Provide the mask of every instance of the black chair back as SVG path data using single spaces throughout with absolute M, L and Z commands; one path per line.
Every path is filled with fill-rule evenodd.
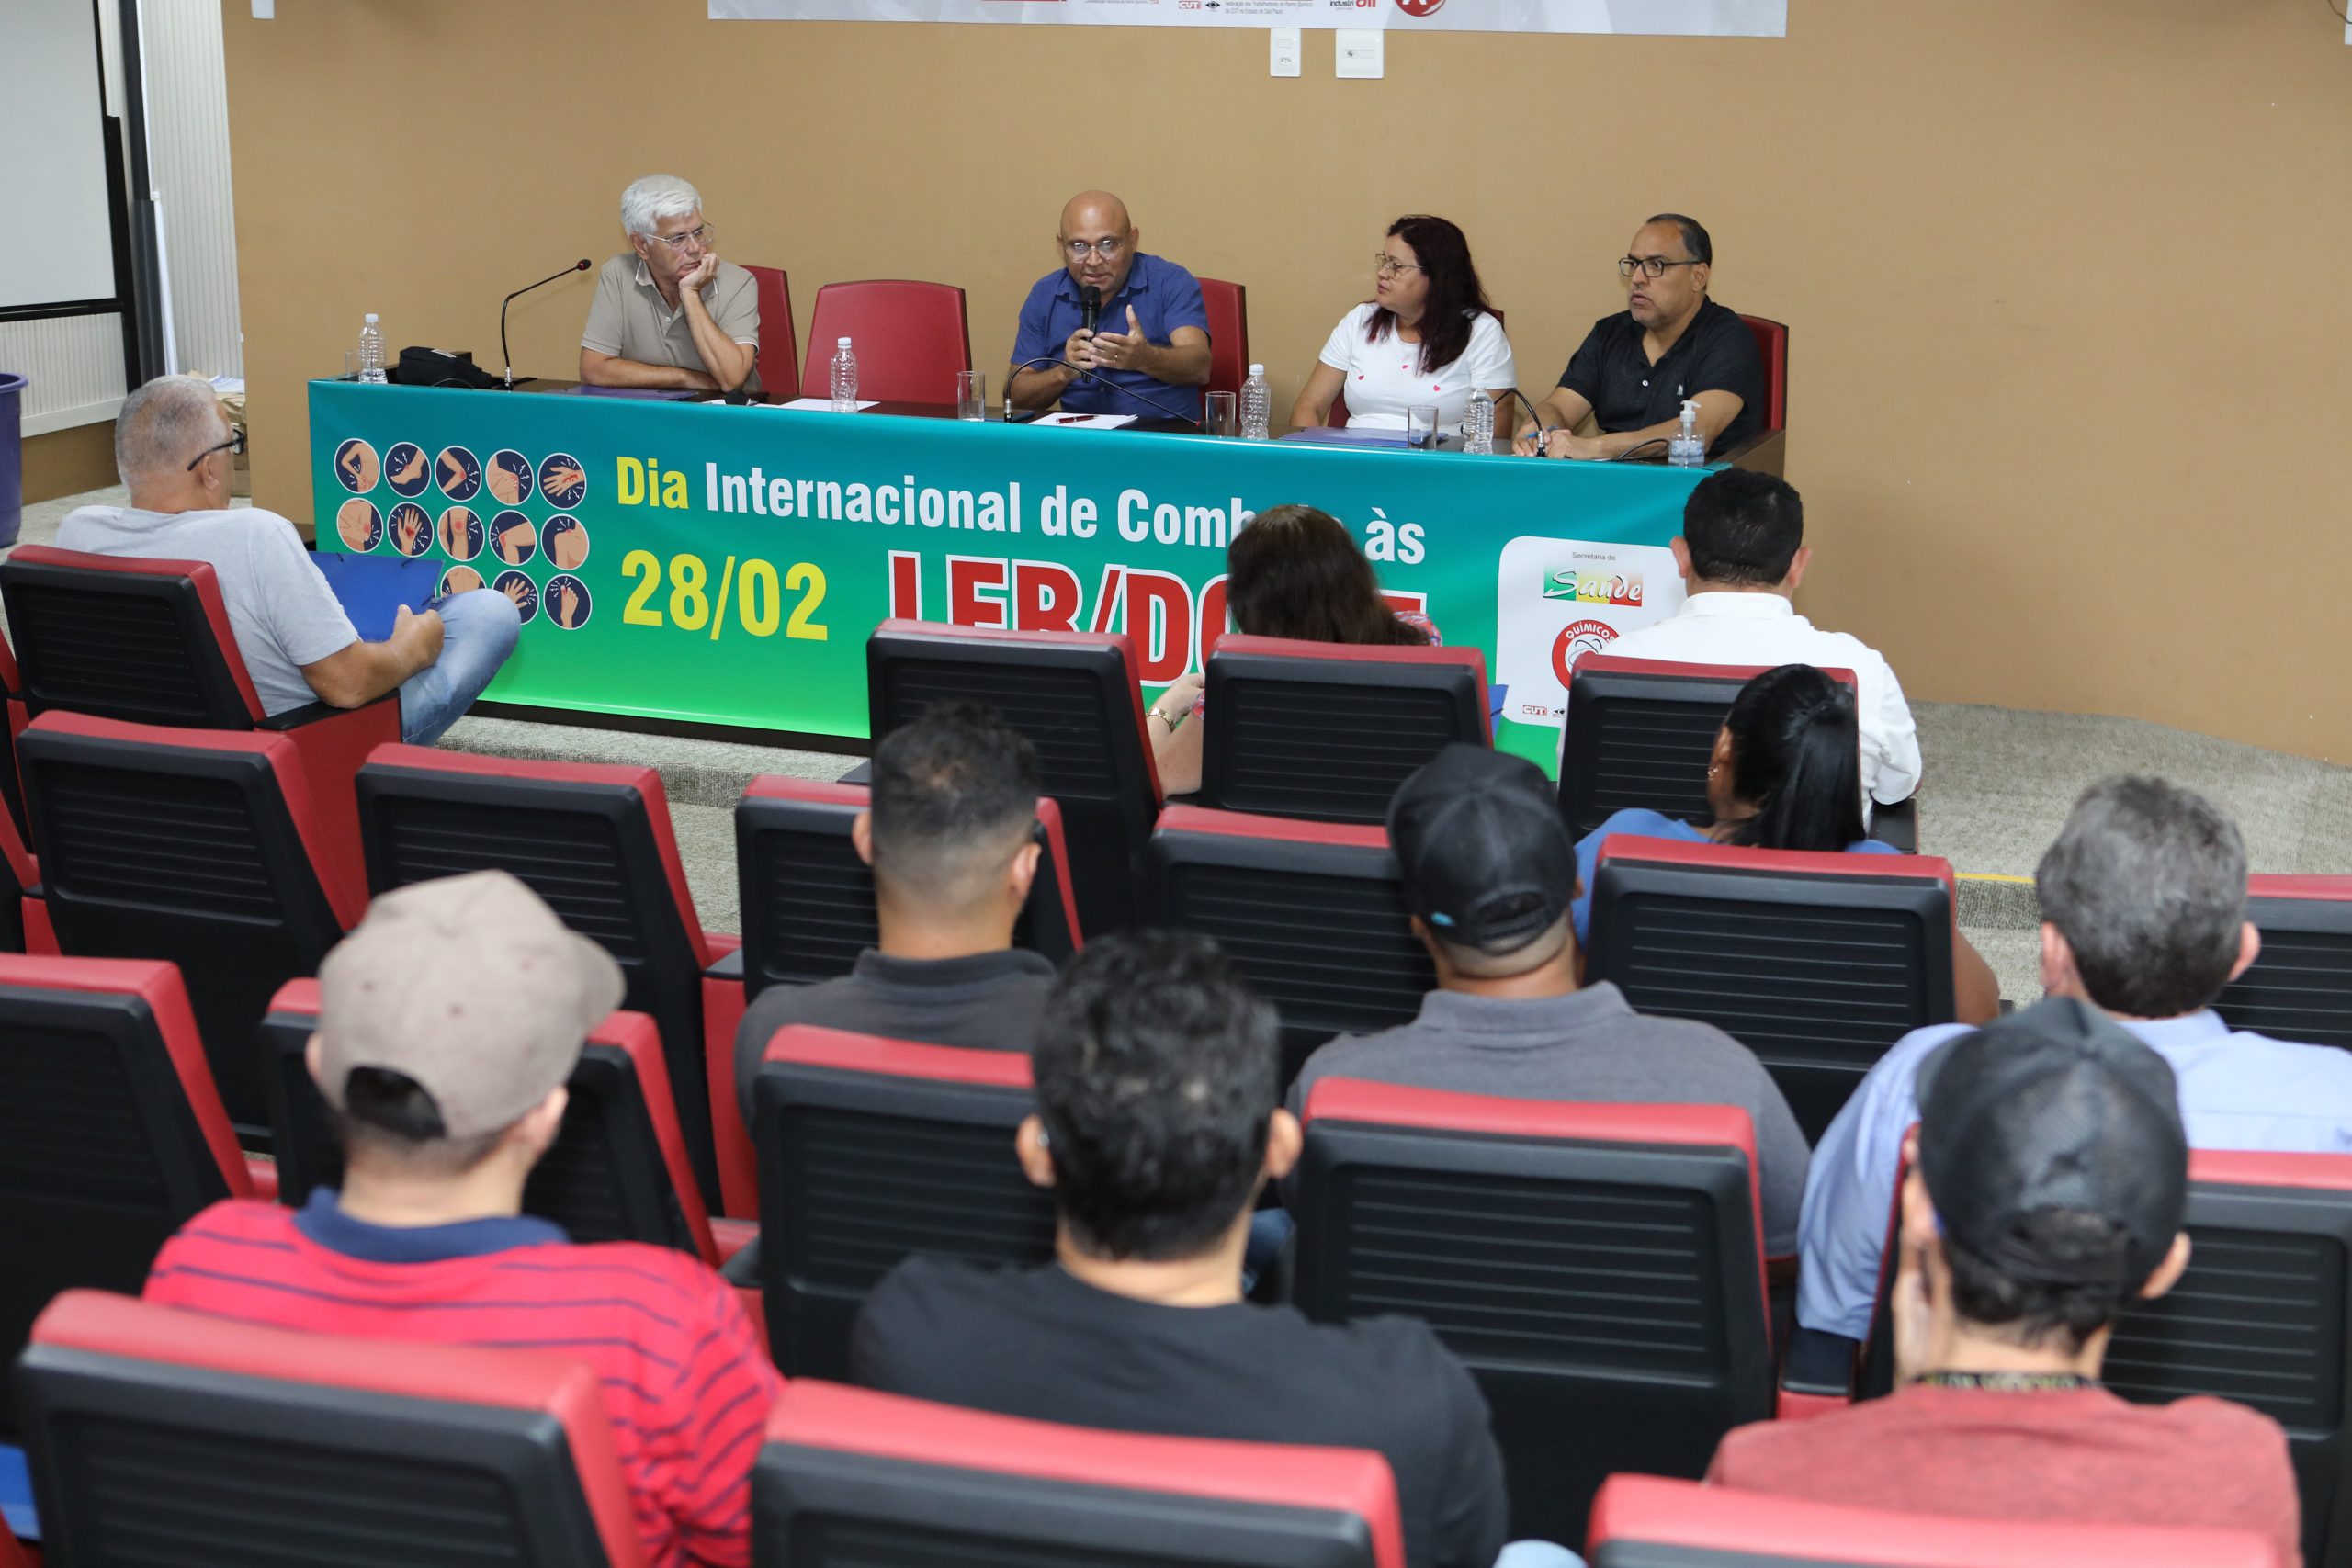
M 2228 986 L 2212 1005 L 2233 1028 L 2258 1032 L 2280 1040 L 2352 1049 L 2352 876 L 2258 875 L 2249 878 L 2248 915 L 2261 931 L 2261 950 L 2255 964 Z
M 1166 810 L 1148 851 L 1147 912 L 1155 923 L 1199 931 L 1216 939 L 1252 983 L 1281 1011 L 1283 1081 L 1288 1083 L 1312 1051 L 1337 1035 L 1376 1032 L 1412 1021 L 1436 980 L 1430 956 L 1410 931 L 1396 863 L 1382 828 L 1278 819 L 1173 806 Z
M 1037 747 L 1044 790 L 1060 805 L 1079 920 L 1085 931 L 1101 935 L 1136 923 L 1136 867 L 1160 806 L 1159 785 L 1145 728 L 1133 643 L 1123 634 L 998 632 L 895 619 L 883 622 L 867 640 L 869 733 L 877 740 L 939 703 L 975 702 L 989 705 Z
M 1581 1541 L 1589 1503 L 1604 1476 L 1619 1470 L 1700 1477 L 1724 1431 L 1772 1414 L 1772 1357 L 1764 1287 L 1752 1129 L 1745 1111 L 1724 1107 L 1577 1104 L 1503 1100 L 1324 1077 L 1308 1093 L 1306 1145 L 1292 1211 L 1298 1224 L 1293 1300 L 1313 1318 L 1335 1322 L 1396 1311 L 1423 1318 L 1477 1378 L 1491 1407 L 1510 1488 L 1513 1535 Z
M 1215 717 L 1204 730 L 1200 805 L 1215 808 L 1325 821 L 1382 825 L 1396 789 L 1449 743 L 1491 744 L 1491 728 L 1484 653 L 1475 648 L 1364 647 L 1228 634 L 1218 640 L 1205 665 L 1206 711 Z
M 1635 1010 L 1711 1022 L 1753 1049 L 1778 1084 L 1809 1142 L 1816 1141 L 1871 1066 L 1910 1029 L 1953 1020 L 1954 885 L 1950 863 L 1934 857 L 1767 852 L 1633 836 L 1612 836 L 1602 847 L 1595 871 L 1586 963 L 1589 978 L 1616 982 Z
M 1027 1182 L 1013 1152 L 1014 1132 L 1035 1105 L 1025 1055 L 914 1044 L 806 1026 L 791 1026 L 772 1039 L 755 1083 L 753 1133 L 760 1169 L 762 1281 L 773 1358 L 789 1376 L 846 1379 L 854 1315 L 871 1287 L 907 1256 L 922 1252 L 989 1263 L 1041 1263 L 1054 1256 L 1055 1215 L 1049 1194 Z

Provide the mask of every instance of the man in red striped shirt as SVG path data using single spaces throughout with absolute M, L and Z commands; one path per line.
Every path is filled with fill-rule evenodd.
M 300 1212 L 250 1201 L 218 1203 L 196 1217 L 162 1249 L 145 1288 L 146 1300 L 240 1320 L 333 1334 L 538 1350 L 572 1357 L 598 1371 L 650 1563 L 740 1565 L 749 1561 L 749 1479 L 768 1410 L 783 1386 L 729 1287 L 694 1257 L 637 1243 L 572 1246 L 556 1225 L 520 1214 L 524 1180 L 561 1127 L 569 1078 L 587 1032 L 623 998 L 619 969 L 599 946 L 570 932 L 535 895 L 506 873 L 484 872 L 385 894 L 321 968 L 321 1022 L 308 1047 L 311 1070 L 335 1112 L 347 1166 L 342 1191 L 318 1191 Z

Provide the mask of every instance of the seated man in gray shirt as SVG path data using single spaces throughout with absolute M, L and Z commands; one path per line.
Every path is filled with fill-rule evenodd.
M 753 1000 L 740 1025 L 735 1046 L 738 1096 L 749 1127 L 755 1077 L 770 1037 L 787 1024 L 810 1024 L 932 1044 L 1027 1053 L 1056 971 L 1046 957 L 1011 946 L 1042 852 L 1034 839 L 1040 776 L 1035 746 L 985 706 L 941 705 L 885 738 L 874 751 L 870 807 L 854 824 L 854 842 L 873 869 L 880 946 L 862 953 L 850 975 L 810 986 L 771 986 Z
M 591 385 L 728 391 L 760 389 L 755 371 L 760 321 L 756 281 L 747 268 L 720 260 L 695 187 L 676 176 L 654 175 L 632 182 L 621 197 L 621 217 L 631 249 L 608 259 L 601 270 L 582 340 L 579 378 Z
M 1574 851 L 1546 777 L 1527 760 L 1458 743 L 1449 747 L 1399 786 L 1386 821 L 1415 933 L 1432 955 L 1439 982 L 1413 1022 L 1377 1034 L 1336 1039 L 1307 1058 L 1291 1094 L 1295 1110 L 1321 1077 L 1340 1077 L 1455 1092 L 1565 1101 L 1727 1105 L 1747 1111 L 1754 1126 L 1766 1252 L 1772 1258 L 1793 1257 L 1809 1150 L 1783 1097 L 1752 1052 L 1710 1024 L 1636 1014 L 1612 983 L 1579 988 L 1577 952 L 1567 910 L 1577 889 Z
M 126 399 L 116 419 L 115 454 L 130 504 L 79 507 L 59 525 L 58 547 L 97 554 L 202 561 L 212 565 L 236 646 L 266 715 L 274 716 L 315 702 L 356 709 L 398 688 L 403 739 L 429 745 L 465 712 L 514 649 L 520 624 L 517 606 L 503 593 L 484 589 L 457 593 L 421 614 L 400 608 L 391 636 L 382 643 L 363 641 L 288 518 L 260 508 L 229 508 L 233 433 L 210 383 L 194 377 L 166 376 L 147 383 Z

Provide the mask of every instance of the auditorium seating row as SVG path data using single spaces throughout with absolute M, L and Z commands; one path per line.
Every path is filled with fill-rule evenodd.
M 1825 1379 L 1792 1354 L 1779 1379 L 1760 1235 L 1753 1134 L 1745 1112 L 1724 1107 L 1580 1104 L 1500 1100 L 1324 1078 L 1306 1100 L 1306 1150 L 1286 1201 L 1297 1223 L 1286 1293 L 1307 1314 L 1329 1322 L 1400 1311 L 1426 1320 L 1481 1381 L 1503 1449 L 1519 1533 L 1578 1540 L 1594 1489 L 1614 1471 L 1697 1476 L 1722 1434 L 1742 1421 L 1816 1414 L 1850 1396 L 1852 1353 Z M 0 1356 L 11 1355 L 53 1295 L 75 1288 L 134 1292 L 163 1238 L 207 1202 L 239 1195 L 298 1203 L 340 1171 L 323 1107 L 300 1062 L 318 1004 L 311 982 L 284 987 L 266 1023 L 276 1166 L 246 1159 L 220 1107 L 187 995 L 171 965 L 151 962 L 0 955 Z M 994 1264 L 1040 1263 L 1053 1256 L 1054 1213 L 1014 1160 L 1012 1131 L 1034 1107 L 1027 1058 L 794 1027 L 770 1042 L 754 1091 L 763 1237 L 752 1311 L 780 1367 L 797 1378 L 845 1379 L 852 1325 L 866 1292 L 898 1260 L 917 1252 Z M 2310 1561 L 2325 1562 L 2352 1458 L 2346 1275 L 2352 1255 L 2352 1156 L 2198 1153 L 2191 1168 L 2192 1265 L 2175 1292 L 2127 1314 L 2108 1358 L 2108 1384 L 2133 1399 L 2218 1393 L 2271 1414 L 2288 1429 L 2303 1493 Z M 725 1262 L 755 1227 L 710 1217 L 696 1190 L 653 1021 L 623 1010 L 596 1031 L 571 1079 L 572 1106 L 524 1202 L 583 1241 L 628 1238 Z M 12 1419 L 33 1427 L 21 1383 Z
M 141 1543 L 175 1542 L 177 1562 L 272 1561 L 281 1542 L 303 1541 L 305 1562 L 380 1562 L 388 1528 L 396 1527 L 408 1562 L 500 1562 L 524 1568 L 639 1568 L 644 1558 L 594 1376 L 575 1362 L 462 1348 L 420 1348 L 386 1359 L 367 1343 L 198 1319 L 97 1292 L 72 1292 L 46 1313 L 18 1375 L 36 1419 L 33 1455 L 52 1562 L 124 1562 Z M 1180 1568 L 1405 1568 L 1396 1488 L 1384 1461 L 1368 1451 L 1164 1438 L 1086 1430 L 955 1409 L 808 1379 L 793 1384 L 773 1410 L 752 1475 L 752 1562 L 800 1568 L 948 1562 L 1098 1562 L 1114 1540 L 1119 1562 Z M 1686 1568 L 1801 1562 L 1947 1568 L 2283 1568 L 2267 1540 L 2241 1532 L 2006 1523 L 1898 1515 L 1704 1488 L 1687 1481 L 1620 1474 L 1600 1495 L 1589 1542 L 1595 1568 Z M 15 1550 L 0 1529 L 0 1566 Z
M 764 1212 L 763 1312 L 782 1365 L 838 1374 L 839 1348 L 865 1285 L 910 1249 L 1035 1258 L 1049 1245 L 1050 1215 L 1011 1162 L 1008 1134 L 1028 1099 L 1024 1059 L 810 1036 L 778 1041 L 756 1090 L 769 1167 L 756 1170 L 733 1108 L 731 1032 L 747 994 L 840 971 L 872 937 L 872 886 L 846 840 L 862 789 L 763 779 L 737 807 L 745 938 L 702 932 L 686 893 L 658 778 L 648 770 L 548 767 L 339 738 L 305 757 L 306 730 L 382 721 L 381 707 L 263 728 L 233 656 L 186 660 L 181 705 L 220 705 L 226 728 L 161 727 L 74 712 L 29 656 L 10 700 L 38 863 L 0 826 L 30 948 L 179 963 L 187 989 L 144 964 L 131 1008 L 157 1020 L 144 1071 L 114 1035 L 47 1022 L 8 1031 L 0 1257 L 28 1260 L 6 1289 L 5 1349 L 61 1285 L 133 1290 L 162 1235 L 211 1197 L 302 1193 L 334 1178 L 332 1142 L 298 1057 L 316 994 L 300 984 L 376 890 L 487 863 L 513 868 L 623 963 L 637 1019 L 616 1018 L 583 1058 L 562 1144 L 528 1201 L 585 1239 L 626 1235 L 724 1260 Z M 1585 1169 L 1636 1146 L 1655 1186 L 1657 1108 L 1492 1105 L 1436 1127 L 1318 1089 L 1293 1291 L 1327 1316 L 1401 1308 L 1427 1314 L 1487 1382 L 1533 1531 L 1572 1540 L 1593 1483 L 1626 1463 L 1693 1472 L 1724 1427 L 1770 1408 L 1773 1361 L 1754 1224 L 1752 1152 L 1731 1193 L 1732 1134 L 1708 1127 L 1668 1154 L 1715 1173 L 1684 1193 L 1693 1232 L 1653 1258 L 1668 1286 L 1633 1313 L 1608 1311 L 1623 1236 L 1544 1230 L 1523 1244 L 1484 1231 L 1485 1252 L 1430 1245 L 1429 1279 L 1350 1292 L 1349 1225 L 1393 1245 L 1417 1189 L 1502 1227 L 1548 1209 L 1605 1216 L 1610 1179 Z M 1037 829 L 1047 854 L 1022 940 L 1059 957 L 1083 934 L 1081 823 L 1125 825 L 1088 779 L 1104 736 L 1136 739 L 1149 807 L 1125 878 L 1130 916 L 1210 930 L 1281 1006 L 1291 1063 L 1325 1037 L 1409 1017 L 1430 977 L 1404 927 L 1394 862 L 1377 828 L 1161 804 L 1142 740 L 1130 650 L 1123 637 L 978 634 L 890 623 L 868 649 L 878 729 L 942 695 L 984 695 L 1037 739 L 1048 775 Z M 1708 1016 L 1695 989 L 1808 906 L 1846 925 L 1857 902 L 1905 968 L 1905 995 L 1932 997 L 1939 953 L 1948 1017 L 1951 870 L 1927 858 L 1775 857 L 1623 839 L 1608 846 L 1597 880 L 1593 964 L 1651 1010 Z M 2142 1362 L 2151 1392 L 2214 1387 L 2278 1415 L 2295 1435 L 2312 1529 L 2330 1529 L 2343 1458 L 2343 1178 L 2323 1163 L 2236 1173 L 2266 1197 L 2199 1248 L 2265 1273 L 2258 1291 L 2219 1274 L 2169 1342 Z M 2284 964 L 2276 982 L 2249 974 L 2272 1032 L 2294 1036 L 2292 1005 L 2343 1021 L 2346 886 L 2330 879 L 2258 879 L 2257 917 Z M 1212 735 L 1249 709 L 1252 682 L 1362 682 L 1363 653 L 1229 639 L 1211 663 Z M 1881 1018 L 1884 1035 L 1841 1058 L 1820 1022 L 1751 1041 L 1816 1125 L 1904 1021 Z M 1377 1145 L 1432 1134 L 1499 1149 L 1499 1166 L 1415 1166 L 1310 1186 L 1351 1124 Z M 186 570 L 128 575 L 171 615 L 219 600 Z M 1664 1457 L 1570 1451 L 1559 1411 L 1592 1432 L 1657 1434 Z M 873 1095 L 915 1100 L 895 1150 L 872 1142 Z M 1524 1290 L 1520 1270 L 1560 1266 L 1605 1281 L 1589 1292 Z M 913 1170 L 929 1193 L 877 1231 L 873 1201 Z M 1672 1392 L 1589 1421 L 1590 1400 L 1625 1395 L 1625 1368 Z M 69 574 L 89 568 L 20 553 L 0 574 L 21 639 L 18 566 Z M 1389 1205 L 1319 1213 L 1315 1194 L 1342 1187 Z M 1419 666 L 1479 692 L 1484 670 L 1423 655 Z M 2303 1194 L 2280 1243 L 2266 1230 L 2276 1193 Z M 278 1151 L 275 1168 L 245 1161 L 235 1125 Z M 1573 1154 L 1567 1177 L 1521 1146 L 1532 1138 Z M 92 661 L 85 679 L 100 699 L 125 677 Z M 826 1113 L 853 1112 L 858 1136 L 821 1136 Z M 93 1193 L 138 1212 L 99 1223 Z M 1749 951 L 1757 985 L 1788 967 Z M 1050 706 L 1054 682 L 1100 702 Z M 232 649 L 218 618 L 196 646 Z M 115 991 L 85 975 L 66 990 Z

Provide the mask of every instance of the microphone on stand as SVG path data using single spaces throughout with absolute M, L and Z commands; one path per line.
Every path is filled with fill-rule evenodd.
M 501 335 L 502 357 L 505 362 L 503 387 L 511 390 L 514 384 L 510 352 L 507 345 L 507 308 L 514 298 L 573 273 L 589 270 L 593 264 L 588 258 L 582 258 L 571 266 L 506 296 L 501 306 Z
M 1203 420 L 1135 390 L 1110 381 L 1093 371 L 1075 366 L 1052 355 L 1032 356 L 1014 365 L 1008 378 L 1003 400 L 1003 417 L 1006 423 L 1019 423 L 1012 401 L 1012 382 L 1024 369 L 1039 366 L 1052 366 L 1071 369 L 1078 377 L 1093 381 L 1156 410 L 1165 417 L 1192 424 L 1196 430 L 1204 428 Z
M 1100 288 L 1091 284 L 1082 288 L 1080 294 L 1081 316 L 1081 330 L 1091 332 L 1095 329 L 1100 317 L 1102 300 Z

